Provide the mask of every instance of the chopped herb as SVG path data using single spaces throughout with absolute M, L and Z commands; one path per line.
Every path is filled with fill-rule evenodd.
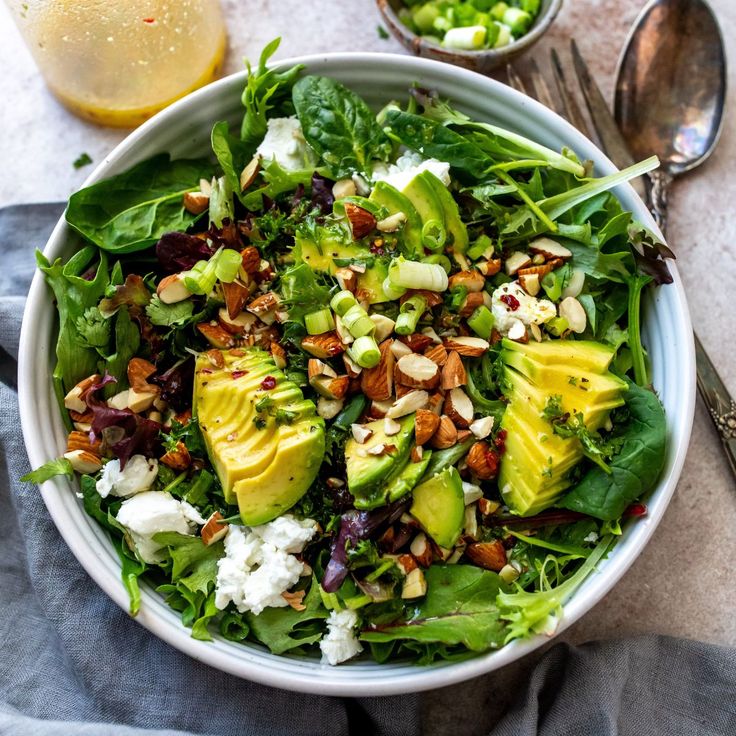
M 377 33 L 379 38 L 383 40 L 386 40 L 390 38 L 389 34 L 386 30 L 382 25 L 378 25 L 377 28 Z
M 83 152 L 74 160 L 73 165 L 74 169 L 79 169 L 84 167 L 94 162 L 87 152 Z

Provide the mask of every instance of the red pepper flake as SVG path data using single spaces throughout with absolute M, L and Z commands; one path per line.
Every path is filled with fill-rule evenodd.
M 152 24 L 155 22 L 155 18 L 151 17 L 147 18 L 145 18 L 144 17 L 143 22 L 148 24 Z
M 276 378 L 270 375 L 265 377 L 261 384 L 261 388 L 264 390 L 270 390 L 276 387 Z
M 207 368 L 202 368 L 201 370 L 200 368 L 200 373 L 205 374 L 212 374 L 213 372 L 211 369 Z
M 247 375 L 248 371 L 244 370 L 236 370 L 231 373 L 233 379 L 237 379 Z
M 511 311 L 515 311 L 519 308 L 520 304 L 519 300 L 514 296 L 510 294 L 505 294 L 500 296 L 500 301 L 506 304 Z

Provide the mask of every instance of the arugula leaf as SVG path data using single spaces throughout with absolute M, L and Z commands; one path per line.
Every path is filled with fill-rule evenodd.
M 97 492 L 95 479 L 88 475 L 82 475 L 80 484 L 85 512 L 94 519 L 105 529 L 109 532 L 111 540 L 121 562 L 121 578 L 129 597 L 129 612 L 133 617 L 138 613 L 140 606 L 140 596 L 139 579 L 148 569 L 148 565 L 137 559 L 124 540 L 125 529 L 117 521 L 109 509 L 102 509 L 105 502 Z
M 485 123 L 474 122 L 467 116 L 455 110 L 448 103 L 421 89 L 412 89 L 412 95 L 423 105 L 425 116 L 446 126 L 452 126 L 495 161 L 503 162 L 508 161 L 512 162 L 525 161 L 536 165 L 549 166 L 568 172 L 580 177 L 585 176 L 585 170 L 571 151 L 565 151 L 561 154 L 520 135 L 500 127 Z
M 546 570 L 549 564 L 559 569 L 568 559 L 548 556 L 542 566 L 540 578 L 540 589 L 535 591 L 526 591 L 517 584 L 516 592 L 500 592 L 496 599 L 500 618 L 509 622 L 504 644 L 514 639 L 526 637 L 533 633 L 554 633 L 558 620 L 562 613 L 562 605 L 584 581 L 607 552 L 611 542 L 611 536 L 606 536 L 591 552 L 585 561 L 574 574 L 555 587 L 551 587 Z
M 335 80 L 325 77 L 311 75 L 302 78 L 293 86 L 293 101 L 306 140 L 313 150 L 317 152 L 328 166 L 334 178 L 350 177 L 355 171 L 370 175 L 370 165 L 373 160 L 387 161 L 392 149 L 391 143 L 366 103 L 357 95 Z
M 161 301 L 158 296 L 154 295 L 149 303 L 146 307 L 146 313 L 152 324 L 165 327 L 180 327 L 186 325 L 192 317 L 194 305 L 192 301 L 188 299 L 174 304 L 166 304 Z
M 92 246 L 86 246 L 73 255 L 64 265 L 59 258 L 52 265 L 39 250 L 35 253 L 39 269 L 45 274 L 47 282 L 53 290 L 59 315 L 59 331 L 56 347 L 57 365 L 54 372 L 55 389 L 60 399 L 78 382 L 96 371 L 99 356 L 96 349 L 89 346 L 78 330 L 78 321 L 83 320 L 87 309 L 96 306 L 105 291 L 109 281 L 106 255 Z M 99 261 L 95 271 L 90 271 L 97 257 Z
M 41 484 L 54 477 L 61 475 L 65 475 L 72 478 L 74 474 L 73 468 L 69 460 L 63 457 L 54 460 L 50 460 L 34 470 L 22 476 L 19 481 L 37 484 Z
M 630 416 L 629 422 L 622 428 L 615 428 L 612 437 L 620 442 L 620 450 L 610 461 L 610 475 L 597 467 L 591 469 L 573 489 L 560 501 L 559 506 L 584 513 L 605 521 L 615 520 L 621 516 L 628 505 L 650 490 L 655 483 L 664 465 L 667 431 L 664 410 L 657 396 L 651 391 L 630 382 L 625 397 L 625 404 Z
M 182 201 L 184 193 L 198 190 L 200 178 L 211 179 L 212 165 L 206 160 L 179 160 L 171 161 L 168 154 L 160 154 L 139 164 L 125 172 L 82 189 L 71 196 L 66 213 L 67 223 L 82 236 L 104 250 L 117 253 L 128 253 L 145 249 L 153 245 L 165 233 L 171 231 L 184 231 L 198 219 L 199 215 L 193 215 L 184 209 Z
M 405 639 L 423 642 L 437 642 L 447 645 L 461 644 L 473 651 L 478 652 L 503 645 L 506 634 L 506 626 L 499 616 L 496 597 L 505 587 L 498 574 L 472 566 L 459 564 L 446 566 L 434 565 L 426 570 L 427 596 L 412 610 L 409 618 L 381 626 L 379 630 L 364 630 L 360 635 L 361 640 L 372 642 L 386 642 Z
M 298 611 L 290 607 L 282 608 L 266 608 L 257 616 L 247 612 L 244 617 L 254 637 L 269 648 L 272 653 L 278 654 L 315 643 L 321 639 L 325 628 L 322 621 L 328 617 L 329 613 L 322 603 L 317 577 L 313 577 L 309 590 L 303 599 L 304 611 Z
M 304 65 L 299 65 L 280 71 L 266 68 L 268 61 L 280 46 L 281 38 L 277 37 L 265 46 L 260 56 L 258 67 L 254 72 L 249 62 L 246 62 L 248 73 L 246 84 L 242 96 L 242 102 L 246 109 L 241 127 L 241 138 L 243 145 L 255 148 L 262 140 L 266 133 L 268 112 L 276 109 L 283 117 L 294 113 L 290 98 L 292 88 Z

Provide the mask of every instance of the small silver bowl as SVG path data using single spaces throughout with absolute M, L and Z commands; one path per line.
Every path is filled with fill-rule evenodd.
M 386 24 L 392 33 L 409 51 L 418 56 L 455 64 L 474 71 L 485 74 L 492 70 L 506 65 L 532 47 L 550 27 L 562 6 L 562 0 L 542 0 L 540 10 L 529 31 L 517 40 L 502 48 L 473 51 L 467 51 L 445 48 L 414 33 L 401 22 L 397 13 L 404 5 L 401 0 L 375 0 L 380 12 Z

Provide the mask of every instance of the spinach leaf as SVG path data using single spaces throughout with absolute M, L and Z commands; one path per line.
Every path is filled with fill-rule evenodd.
M 391 143 L 368 106 L 359 96 L 333 79 L 310 75 L 301 79 L 294 85 L 293 100 L 305 137 L 311 148 L 321 156 L 335 178 L 350 177 L 355 171 L 370 175 L 370 164 L 373 159 L 387 160 L 392 150 Z
M 631 420 L 617 433 L 615 429 L 612 437 L 620 437 L 622 443 L 620 451 L 610 461 L 610 475 L 597 467 L 590 469 L 577 486 L 564 497 L 559 505 L 607 521 L 619 518 L 628 505 L 650 490 L 656 481 L 664 464 L 666 440 L 666 424 L 664 410 L 658 398 L 652 391 L 630 382 L 625 398 Z
M 270 111 L 275 110 L 282 116 L 294 114 L 290 98 L 291 91 L 296 79 L 304 67 L 299 65 L 280 71 L 267 68 L 268 59 L 278 50 L 281 39 L 276 38 L 265 46 L 260 56 L 258 68 L 254 71 L 247 62 L 248 77 L 242 96 L 242 102 L 246 109 L 241 127 L 241 139 L 244 146 L 249 146 L 254 150 L 262 140 L 267 130 L 267 116 Z
M 254 637 L 269 648 L 272 653 L 280 654 L 296 648 L 313 644 L 320 640 L 324 631 L 323 620 L 328 617 L 328 610 L 323 606 L 318 583 L 314 577 L 308 592 L 303 599 L 304 611 L 298 611 L 292 608 L 266 608 L 259 614 L 246 613 L 244 617 Z
M 475 652 L 502 646 L 506 635 L 506 624 L 500 619 L 495 597 L 506 588 L 497 574 L 468 565 L 433 565 L 426 571 L 427 595 L 413 610 L 410 618 L 387 625 L 383 625 L 377 630 L 363 630 L 360 639 L 370 642 L 388 642 L 396 640 L 411 640 L 425 643 L 436 642 L 448 645 L 462 645 Z
M 385 121 L 393 135 L 404 145 L 428 158 L 435 158 L 449 163 L 456 173 L 464 174 L 475 180 L 483 179 L 494 162 L 490 156 L 478 146 L 457 132 L 434 121 L 424 117 L 396 109 L 389 109 L 385 115 Z
M 56 347 L 57 365 L 54 372 L 55 388 L 62 398 L 78 382 L 96 371 L 99 355 L 96 348 L 89 345 L 85 335 L 79 333 L 79 326 L 84 322 L 86 310 L 97 305 L 109 282 L 106 254 L 91 246 L 86 246 L 76 253 L 64 265 L 59 258 L 52 265 L 39 250 L 36 254 L 37 265 L 45 275 L 47 281 L 53 290 L 59 315 L 59 331 Z M 94 261 L 98 256 L 100 261 L 93 272 Z
M 213 166 L 206 160 L 179 160 L 171 161 L 168 154 L 161 154 L 145 161 L 125 172 L 80 190 L 71 196 L 66 213 L 67 223 L 82 236 L 104 250 L 117 253 L 128 253 L 145 249 L 153 245 L 165 232 L 185 230 L 200 217 L 184 210 L 182 200 L 185 192 L 198 190 L 200 178 L 210 179 Z
M 211 133 L 211 146 L 220 165 L 231 190 L 240 196 L 241 191 L 240 182 L 240 174 L 253 157 L 256 147 L 244 142 L 230 134 L 228 122 L 220 121 L 213 126 Z

